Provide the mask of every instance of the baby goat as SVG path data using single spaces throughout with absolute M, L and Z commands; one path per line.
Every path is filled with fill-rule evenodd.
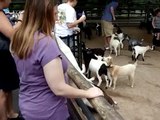
M 131 81 L 132 81 L 131 86 L 132 88 L 134 85 L 134 77 L 137 64 L 137 60 L 134 64 L 129 64 L 121 66 L 115 65 L 111 65 L 111 67 L 109 69 L 110 72 L 113 80 L 113 91 L 115 89 L 116 85 L 116 83 L 118 76 L 128 76 L 130 82 Z
M 144 62 L 144 57 L 145 53 L 149 50 L 153 50 L 153 45 L 151 48 L 148 44 L 148 46 L 134 46 L 132 52 L 132 60 L 137 60 L 140 54 L 141 56 L 142 54 L 142 59 Z
M 131 51 L 133 50 L 131 49 L 135 46 L 142 46 L 144 39 L 139 40 L 130 38 L 129 36 L 128 39 L 129 37 L 128 42 L 128 50 Z
M 111 66 L 109 65 L 105 62 L 98 59 L 99 60 L 93 59 L 92 58 L 89 64 L 89 68 L 87 72 L 91 71 L 95 76 L 96 77 L 98 78 L 98 82 L 97 86 L 100 86 L 102 82 L 102 78 L 101 77 L 103 74 L 106 82 L 106 87 L 108 87 L 108 77 L 110 81 L 111 80 L 112 82 L 111 78 L 112 79 L 110 75 L 109 73 L 108 75 L 108 70 L 107 69 Z M 110 88 L 111 85 L 111 81 L 109 86 Z
M 114 24 L 114 26 L 116 29 L 115 33 L 116 33 L 120 42 L 120 45 L 122 49 L 124 45 L 123 46 L 123 41 L 129 39 L 128 35 L 124 33 L 123 32 L 121 28 L 116 24 Z
M 82 48 L 83 58 L 86 70 L 88 70 L 89 62 L 90 64 L 91 59 L 96 59 L 98 58 L 94 56 L 96 55 L 99 55 L 103 57 L 105 53 L 106 49 L 104 48 L 105 49 L 99 48 L 86 48 L 85 44 L 83 41 L 81 44 Z
M 112 48 L 113 48 L 116 56 L 119 55 L 120 55 L 120 44 L 121 44 L 119 39 L 117 35 L 118 34 L 112 34 L 110 42 L 110 54 L 112 54 Z

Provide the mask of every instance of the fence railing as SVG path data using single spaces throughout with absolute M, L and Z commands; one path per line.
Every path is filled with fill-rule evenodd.
M 122 116 L 115 110 L 105 98 L 106 97 L 96 97 L 98 98 L 89 99 L 89 101 L 94 108 L 97 112 L 99 115 L 101 119 L 106 120 L 124 120 Z M 68 70 L 68 74 L 69 76 L 76 85 L 79 88 L 83 89 L 87 89 L 91 87 L 92 87 L 90 83 L 81 76 L 79 72 L 71 65 L 70 66 Z

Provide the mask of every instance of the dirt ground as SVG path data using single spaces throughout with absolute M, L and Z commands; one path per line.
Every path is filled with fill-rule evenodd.
M 156 48 L 156 50 L 152 51 L 147 51 L 145 55 L 145 61 L 142 61 L 140 56 L 138 63 L 138 64 L 135 75 L 135 84 L 133 89 L 129 85 L 128 77 L 122 76 L 117 80 L 117 85 L 115 90 L 110 89 L 112 88 L 107 89 L 108 93 L 114 100 L 118 102 L 118 107 L 120 108 L 116 110 L 122 115 L 125 120 L 159 120 L 160 118 L 160 48 Z M 151 45 L 151 40 L 152 36 L 151 35 L 146 33 L 146 31 L 135 27 L 122 27 L 122 30 L 129 35 L 134 38 L 140 39 L 144 38 L 145 44 L 146 45 Z M 131 51 L 127 51 L 127 42 L 125 42 L 125 48 L 121 51 L 121 55 L 117 57 L 114 56 L 114 54 L 112 55 L 114 64 L 121 65 L 132 63 L 131 56 Z M 85 40 L 87 47 L 93 48 L 96 47 L 102 47 L 104 46 L 104 42 L 102 37 L 100 37 L 96 36 L 94 32 L 91 40 Z M 106 56 L 109 54 L 107 50 L 106 55 Z

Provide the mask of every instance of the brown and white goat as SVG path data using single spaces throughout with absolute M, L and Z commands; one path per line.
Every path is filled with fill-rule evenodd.
M 131 87 L 135 86 L 134 85 L 134 80 L 135 72 L 137 65 L 137 61 L 133 64 L 128 64 L 121 66 L 115 65 L 111 65 L 111 67 L 109 69 L 110 72 L 112 77 L 113 83 L 113 91 L 115 89 L 117 80 L 119 76 L 128 76 L 129 81 L 133 82 L 131 83 Z

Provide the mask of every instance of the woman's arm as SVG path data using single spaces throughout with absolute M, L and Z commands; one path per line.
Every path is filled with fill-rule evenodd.
M 15 26 L 12 26 L 5 14 L 1 11 L 0 12 L 0 32 L 4 34 L 6 37 L 11 38 L 13 34 L 15 29 L 19 27 L 21 24 L 21 23 L 19 20 Z
M 65 83 L 64 76 L 62 68 L 61 59 L 59 58 L 55 58 L 57 59 L 54 59 L 50 62 L 48 63 L 43 67 L 46 80 L 49 86 L 54 93 L 58 96 L 62 96 L 70 98 L 93 98 L 98 96 L 102 96 L 103 94 L 103 93 L 99 88 L 95 87 L 93 87 L 87 90 L 78 89 L 71 86 Z

